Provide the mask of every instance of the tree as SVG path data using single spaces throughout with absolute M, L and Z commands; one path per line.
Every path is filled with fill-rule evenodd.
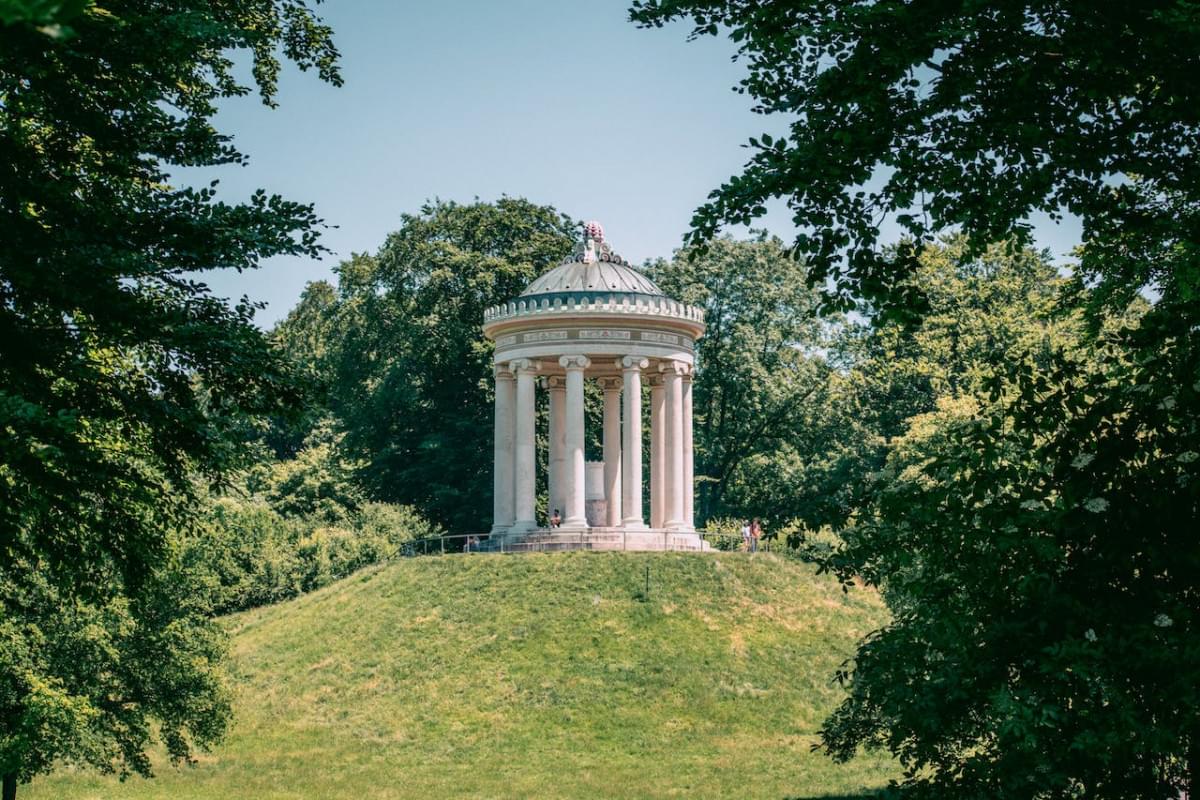
M 630 16 L 639 24 L 661 26 L 671 19 L 691 17 L 694 37 L 728 30 L 750 70 L 737 89 L 755 98 L 758 113 L 790 115 L 790 134 L 750 139 L 753 155 L 743 172 L 715 190 L 693 218 L 689 240 L 699 246 L 723 224 L 748 223 L 761 214 L 768 199 L 786 198 L 801 233 L 793 245 L 809 262 L 813 284 L 826 287 L 828 304 L 845 310 L 864 297 L 901 316 L 921 311 L 922 292 L 906 278 L 916 269 L 920 249 L 948 226 L 959 226 L 978 247 L 1013 237 L 1022 245 L 1031 233 L 1030 212 L 1079 215 L 1088 242 L 1079 264 L 1080 275 L 1098 285 L 1095 297 L 1122 305 L 1148 284 L 1194 298 L 1199 284 L 1189 258 L 1169 257 L 1174 243 L 1190 254 L 1197 228 L 1200 168 L 1190 156 L 1200 144 L 1200 105 L 1194 103 L 1200 59 L 1200 13 L 1190 4 L 1170 0 L 1100 7 L 1088 2 L 893 5 L 819 2 L 762 3 L 756 0 L 634 0 Z M 889 216 L 907 233 L 909 245 L 893 250 L 880 247 L 880 221 Z M 1122 239 L 1124 247 L 1099 247 Z
M 912 280 L 923 248 L 936 233 L 954 225 L 979 253 L 994 241 L 1027 241 L 1032 213 L 1073 213 L 1082 220 L 1084 239 L 1063 308 L 1088 311 L 1091 339 L 1079 353 L 1063 347 L 1010 360 L 992 384 L 988 402 L 946 414 L 894 457 L 889 475 L 847 531 L 847 547 L 831 567 L 885 587 L 898 615 L 890 627 L 863 643 L 846 679 L 852 696 L 826 726 L 823 744 L 841 758 L 861 744 L 885 744 L 906 764 L 906 788 L 934 797 L 1163 797 L 1200 773 L 1200 736 L 1195 717 L 1200 611 L 1196 539 L 1178 535 L 1200 527 L 1195 461 L 1200 307 L 1200 164 L 1200 107 L 1197 103 L 1200 14 L 1192 4 L 1175 2 L 930 4 L 634 0 L 633 19 L 649 26 L 690 15 L 700 36 L 728 29 L 750 69 L 739 89 L 757 98 L 759 111 L 794 115 L 787 137 L 760 136 L 745 171 L 715 191 L 694 216 L 690 241 L 699 246 L 722 224 L 750 222 L 769 198 L 785 197 L 803 231 L 794 244 L 834 310 L 866 302 L 883 314 L 912 322 L 930 309 L 926 289 Z M 909 237 L 892 251 L 879 246 L 879 222 L 890 216 Z M 1143 316 L 1127 316 L 1128 306 L 1147 290 L 1156 299 Z
M 901 758 L 920 797 L 1173 797 L 1195 767 L 1200 643 L 1195 635 L 1195 580 L 1200 564 L 1194 533 L 1200 485 L 1200 432 L 1191 409 L 1200 385 L 1200 352 L 1175 337 L 1158 357 L 1134 360 L 1126 355 L 1143 344 L 1112 341 L 1097 358 L 1086 351 L 1019 354 L 992 382 L 993 396 L 980 404 L 972 398 L 946 399 L 929 415 L 918 416 L 893 449 L 870 501 L 843 534 L 847 546 L 833 561 L 847 581 L 855 574 L 884 589 L 897 619 L 861 644 L 852 673 L 842 673 L 851 694 L 822 730 L 825 744 L 837 758 L 847 758 L 863 743 L 885 744 Z M 1163 332 L 1142 328 L 1120 335 L 1157 339 Z
M 193 276 L 209 268 L 250 269 L 268 255 L 318 253 L 317 220 L 312 208 L 258 191 L 246 203 L 219 202 L 214 190 L 172 186 L 169 169 L 244 162 L 245 158 L 211 124 L 218 100 L 250 92 L 233 77 L 235 51 L 249 51 L 260 96 L 271 105 L 282 57 L 340 84 L 330 32 L 299 0 L 184 0 L 171 6 L 132 0 L 108 8 L 69 2 L 73 16 L 63 18 L 52 4 L 25 3 L 35 16 L 6 16 L 0 30 L 0 306 L 0 600 L 4 630 L 0 667 L 0 768 L 6 796 L 59 758 L 86 762 L 105 770 L 149 772 L 143 752 L 156 728 L 173 758 L 188 758 L 192 745 L 211 743 L 222 731 L 226 714 L 215 687 L 219 637 L 202 612 L 173 594 L 174 534 L 195 521 L 197 483 L 222 481 L 245 457 L 240 443 L 256 418 L 284 412 L 297 399 L 291 376 L 252 322 L 253 303 L 225 304 Z M 56 36 L 35 26 L 69 22 Z
M 373 499 L 414 506 L 435 521 L 457 531 L 481 531 L 489 525 L 492 500 L 492 346 L 480 332 L 485 308 L 519 295 L 531 281 L 570 252 L 577 235 L 575 223 L 552 208 L 507 196 L 494 203 L 461 204 L 440 201 L 425 205 L 419 213 L 403 215 L 401 229 L 390 235 L 376 256 L 357 256 L 340 266 L 334 409 L 346 429 L 345 447 L 353 458 L 365 462 L 359 476 Z
M 265 442 L 279 459 L 294 457 L 304 446 L 305 439 L 316 429 L 324 424 L 332 406 L 333 377 L 330 372 L 331 365 L 330 348 L 340 337 L 334 325 L 338 308 L 336 289 L 327 281 L 315 281 L 307 284 L 298 303 L 271 332 L 271 338 L 291 367 L 305 391 L 302 415 L 289 414 L 271 419 L 266 433 Z
M 823 407 L 830 373 L 821 351 L 830 341 L 830 329 L 816 318 L 817 293 L 807 287 L 805 266 L 788 258 L 781 241 L 761 233 L 751 241 L 718 240 L 700 257 L 681 250 L 674 259 L 651 264 L 648 273 L 668 295 L 705 309 L 707 331 L 698 344 L 697 369 L 693 399 L 699 522 L 718 516 L 767 515 L 778 510 L 763 493 L 751 492 L 743 479 L 746 464 L 758 456 L 777 452 L 781 447 L 798 445 L 813 428 L 814 410 Z
M 774 465 L 774 481 L 799 483 L 803 492 L 770 487 L 777 498 L 800 495 L 801 505 L 793 512 L 811 527 L 844 525 L 873 489 L 871 476 L 883 467 L 892 441 L 907 431 L 910 418 L 933 411 L 940 398 L 982 397 L 989 381 L 1015 353 L 1034 353 L 1044 360 L 1057 349 L 1080 346 L 1080 314 L 1060 315 L 1057 301 L 1067 280 L 1059 276 L 1045 253 L 998 244 L 972 256 L 974 248 L 961 236 L 950 236 L 923 249 L 912 281 L 922 287 L 928 308 L 919 321 L 900 322 L 868 311 L 865 323 L 847 327 L 834 348 L 832 359 L 843 367 L 820 421 L 836 429 L 823 453 L 795 464 Z

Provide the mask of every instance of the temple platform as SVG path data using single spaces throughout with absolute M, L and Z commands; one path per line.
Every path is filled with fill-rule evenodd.
M 702 552 L 714 549 L 695 532 L 658 529 L 631 529 L 602 527 L 576 528 L 538 528 L 525 532 L 503 532 L 493 534 L 482 546 L 482 550 L 493 552 L 557 552 L 579 550 L 614 551 L 679 551 Z

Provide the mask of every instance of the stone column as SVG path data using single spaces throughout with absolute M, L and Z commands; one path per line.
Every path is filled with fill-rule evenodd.
M 664 528 L 664 455 L 663 440 L 665 391 L 662 376 L 655 376 L 651 381 L 650 401 L 651 407 L 650 419 L 651 423 L 651 479 L 650 504 L 651 528 Z
M 664 528 L 677 529 L 685 527 L 683 512 L 684 493 L 683 488 L 683 406 L 682 377 L 687 368 L 684 363 L 673 361 L 660 363 L 665 385 L 663 454 L 664 468 Z
M 537 362 L 526 359 L 518 359 L 510 362 L 509 367 L 516 376 L 515 457 L 515 516 L 514 531 L 526 531 L 537 527 L 535 500 L 536 477 L 535 472 L 535 377 Z
M 692 402 L 693 371 L 690 367 L 682 379 L 682 433 L 683 455 L 683 518 L 686 525 L 690 529 L 694 528 L 694 464 Z
M 552 376 L 547 379 L 549 394 L 549 448 L 548 487 L 549 503 L 548 514 L 552 515 L 555 509 L 563 512 L 565 504 L 563 488 L 563 477 L 566 466 L 566 391 L 564 377 Z
M 617 360 L 617 366 L 622 369 L 623 379 L 624 415 L 622 466 L 622 525 L 627 528 L 644 528 L 642 501 L 643 480 L 642 457 L 642 421 L 641 372 L 649 363 L 647 359 L 634 356 L 627 356 Z
M 514 375 L 505 365 L 496 365 L 495 372 L 494 466 L 494 509 L 492 533 L 500 533 L 514 524 L 514 426 L 515 422 Z
M 565 433 L 566 468 L 564 472 L 563 490 L 566 495 L 563 527 L 587 527 L 585 503 L 584 418 L 584 371 L 591 363 L 586 356 L 562 356 L 559 363 L 566 371 L 566 396 Z
M 603 391 L 603 430 L 602 434 L 606 512 L 605 526 L 610 527 L 619 527 L 622 520 L 622 502 L 621 489 L 622 483 L 620 405 L 622 381 L 618 378 L 604 377 L 599 381 Z

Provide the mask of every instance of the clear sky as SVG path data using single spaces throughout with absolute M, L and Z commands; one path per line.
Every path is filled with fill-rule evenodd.
M 325 85 L 313 74 L 289 70 L 281 80 L 278 109 L 267 109 L 251 96 L 226 102 L 215 122 L 250 158 L 250 165 L 187 173 L 203 181 L 219 177 L 222 197 L 241 200 L 257 188 L 312 204 L 332 228 L 322 238 L 333 253 L 322 260 L 278 257 L 252 273 L 218 271 L 202 276 L 218 295 L 267 301 L 258 321 L 267 326 L 286 314 L 308 281 L 332 278 L 332 267 L 352 252 L 375 252 L 405 212 L 416 211 L 426 199 L 493 200 L 505 194 L 553 206 L 577 219 L 600 219 L 615 250 L 634 263 L 669 254 L 679 245 L 693 210 L 719 182 L 739 171 L 749 153 L 740 146 L 751 135 L 785 130 L 786 120 L 751 114 L 751 100 L 731 90 L 743 73 L 728 39 L 708 37 L 687 43 L 687 25 L 644 31 L 627 22 L 627 0 L 436 0 L 330 0 L 318 9 L 334 30 L 346 85 L 339 89 Z M 1038 243 L 1061 257 L 1078 241 L 1077 225 L 1037 226 Z M 758 224 L 788 240 L 793 231 L 787 211 L 779 204 Z

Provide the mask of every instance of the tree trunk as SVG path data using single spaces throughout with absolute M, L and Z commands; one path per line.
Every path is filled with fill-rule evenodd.
M 4 774 L 2 781 L 2 800 L 16 800 L 17 778 L 15 774 Z

